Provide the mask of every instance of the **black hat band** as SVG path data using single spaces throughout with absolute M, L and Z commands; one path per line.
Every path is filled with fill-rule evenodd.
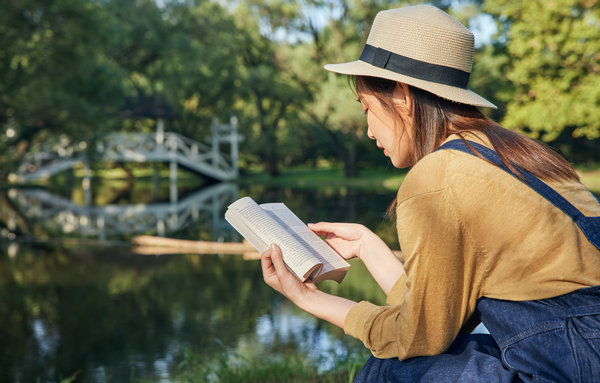
M 458 69 L 436 64 L 429 63 L 400 55 L 394 53 L 381 48 L 377 48 L 367 44 L 365 44 L 360 60 L 380 68 L 388 70 L 403 75 L 419 79 L 460 88 L 466 89 L 470 78 L 470 73 Z

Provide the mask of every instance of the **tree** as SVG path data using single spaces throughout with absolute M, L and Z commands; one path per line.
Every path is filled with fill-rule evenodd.
M 213 115 L 229 117 L 239 86 L 238 57 L 240 32 L 231 18 L 218 3 L 208 0 L 170 1 L 160 3 L 153 0 L 138 0 L 125 2 L 114 0 L 57 0 L 50 2 L 35 0 L 7 0 L 0 16 L 0 141 L 3 155 L 0 159 L 0 179 L 4 179 L 15 163 L 33 143 L 63 137 L 72 142 L 85 141 L 89 149 L 94 149 L 93 140 L 102 138 L 107 132 L 126 129 L 153 129 L 152 122 L 134 123 L 122 120 L 120 112 L 133 99 L 162 100 L 174 110 L 179 118 L 169 128 L 197 139 L 204 139 L 209 131 L 210 120 Z
M 398 1 L 380 1 L 376 0 L 362 1 L 328 0 L 315 1 L 309 0 L 303 3 L 305 8 L 311 8 L 313 12 L 304 12 L 296 25 L 296 32 L 306 36 L 305 48 L 297 51 L 296 59 L 291 61 L 290 71 L 297 82 L 313 96 L 302 112 L 303 118 L 311 124 L 318 127 L 328 135 L 328 140 L 337 158 L 344 166 L 344 172 L 347 177 L 357 176 L 357 146 L 359 141 L 365 138 L 366 125 L 364 116 L 349 85 L 348 78 L 325 71 L 322 65 L 329 63 L 352 61 L 358 57 L 370 29 L 370 24 L 379 10 L 396 6 Z M 319 19 L 323 15 L 327 15 L 328 19 L 326 25 Z
M 47 138 L 63 133 L 77 140 L 85 136 L 91 131 L 102 131 L 106 126 L 106 114 L 115 109 L 124 95 L 121 81 L 123 74 L 118 66 L 98 48 L 106 43 L 109 38 L 109 31 L 105 22 L 105 11 L 95 3 L 81 0 L 59 0 L 48 2 L 11 0 L 4 3 L 0 19 L 0 124 L 3 128 L 0 144 L 3 153 L 0 179 L 4 179 L 16 160 L 26 151 L 32 141 L 43 137 Z
M 248 133 L 251 142 L 245 146 L 260 160 L 268 174 L 275 176 L 279 174 L 280 154 L 292 148 L 282 148 L 282 136 L 289 132 L 297 121 L 295 117 L 309 95 L 294 79 L 286 69 L 291 64 L 287 41 L 277 41 L 275 35 L 278 28 L 283 25 L 288 25 L 289 19 L 296 9 L 295 2 L 261 2 L 240 3 L 234 12 L 238 27 L 243 31 L 239 62 L 242 74 L 242 84 L 239 102 L 241 107 L 239 108 L 244 117 L 253 127 Z
M 312 101 L 304 111 L 305 119 L 318 126 L 329 135 L 330 142 L 338 158 L 344 165 L 344 170 L 347 177 L 357 176 L 357 149 L 361 140 L 366 140 L 366 123 L 361 108 L 356 102 L 356 95 L 353 95 L 346 77 L 327 72 L 321 67 L 327 63 L 336 63 L 352 61 L 357 59 L 368 36 L 372 22 L 379 11 L 387 9 L 421 3 L 421 1 L 373 0 L 307 0 L 304 6 L 317 8 L 319 12 L 306 12 L 300 23 L 296 23 L 298 30 L 310 38 L 308 44 L 313 53 L 304 55 L 304 59 L 294 60 L 295 66 L 293 70 L 299 83 L 312 92 Z M 451 1 L 438 0 L 432 3 L 446 10 L 451 5 Z M 325 25 L 321 25 L 317 15 L 327 14 L 330 18 Z
M 220 5 L 208 0 L 168 1 L 159 6 L 154 0 L 138 0 L 124 3 L 115 0 L 105 3 L 114 21 L 118 42 L 110 53 L 127 74 L 125 84 L 129 98 L 153 98 L 162 100 L 174 110 L 176 118 L 168 129 L 196 139 L 204 139 L 209 132 L 210 120 L 214 115 L 227 117 L 235 98 L 239 76 L 236 57 L 239 50 L 239 32 L 232 19 Z
M 600 115 L 596 112 L 600 106 L 600 8 L 596 1 L 584 0 L 549 1 L 532 1 L 486 0 L 484 9 L 496 18 L 499 28 L 498 41 L 505 42 L 506 52 L 510 61 L 505 74 L 513 90 L 500 95 L 507 108 L 503 123 L 508 128 L 522 130 L 545 141 L 552 141 L 569 132 L 573 138 L 600 139 Z

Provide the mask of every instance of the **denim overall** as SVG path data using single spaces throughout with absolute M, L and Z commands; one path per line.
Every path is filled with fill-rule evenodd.
M 355 382 L 541 382 L 600 382 L 600 285 L 578 290 L 557 297 L 527 301 L 509 301 L 482 297 L 477 302 L 476 313 L 491 334 L 471 334 L 458 336 L 446 352 L 435 356 L 417 357 L 401 361 L 396 358 L 386 359 L 370 358 L 357 376 Z M 526 183 L 573 219 L 589 240 L 600 250 L 600 217 L 586 217 L 577 209 L 553 189 L 531 174 L 521 171 Z M 496 152 L 482 145 L 469 141 L 470 145 L 486 158 L 509 173 L 514 175 L 501 161 Z M 475 155 L 462 140 L 454 140 L 442 145 L 439 149 L 454 149 Z

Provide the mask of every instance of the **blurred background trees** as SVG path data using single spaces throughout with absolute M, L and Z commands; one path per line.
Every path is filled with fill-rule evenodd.
M 275 176 L 282 166 L 330 164 L 344 167 L 347 176 L 354 176 L 364 159 L 370 164 L 386 164 L 366 138 L 365 120 L 345 77 L 323 71 L 323 64 L 357 59 L 377 11 L 420 2 L 414 1 L 358 0 L 222 0 L 135 0 L 124 2 L 116 0 L 4 0 L 0 14 L 0 180 L 4 180 L 32 143 L 63 137 L 75 142 L 90 142 L 116 130 L 154 130 L 154 120 L 125 113 L 145 103 L 150 115 L 157 102 L 168 107 L 172 115 L 167 129 L 204 142 L 208 135 L 211 117 L 227 120 L 236 114 L 246 140 L 241 146 L 242 167 L 260 167 Z M 499 110 L 486 112 L 510 129 L 520 130 L 552 144 L 572 161 L 583 162 L 596 161 L 600 134 L 600 5 L 594 0 L 512 2 L 508 0 L 438 0 L 432 2 L 465 23 L 476 33 L 477 49 L 470 87 L 499 106 Z

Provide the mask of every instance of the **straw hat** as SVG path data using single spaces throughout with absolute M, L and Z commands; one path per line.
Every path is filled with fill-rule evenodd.
M 474 40 L 473 34 L 466 27 L 446 13 L 433 6 L 427 5 L 419 5 L 403 8 L 381 11 L 376 16 L 359 60 L 346 63 L 325 65 L 325 70 L 348 75 L 359 75 L 377 77 L 401 82 L 430 92 L 445 99 L 474 106 L 496 108 L 496 106 L 467 88 L 473 60 Z

